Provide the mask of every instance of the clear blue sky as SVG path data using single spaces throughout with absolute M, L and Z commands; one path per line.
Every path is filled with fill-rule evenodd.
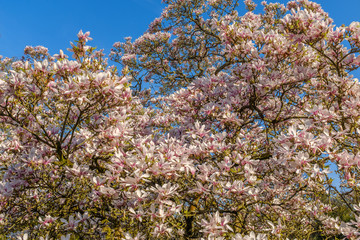
M 51 54 L 58 53 L 59 49 L 65 50 L 70 46 L 69 42 L 76 40 L 76 35 L 80 29 L 91 32 L 91 36 L 94 40 L 88 43 L 92 46 L 96 46 L 100 49 L 105 49 L 108 53 L 114 43 L 118 41 L 123 41 L 124 37 L 131 36 L 135 38 L 139 37 L 147 28 L 150 22 L 161 14 L 164 5 L 161 4 L 161 0 L 104 0 L 100 1 L 90 0 L 0 0 L 0 55 L 7 56 L 22 56 L 24 47 L 28 45 L 33 46 L 41 45 L 49 48 Z
M 88 44 L 103 49 L 108 53 L 114 43 L 118 41 L 123 41 L 124 37 L 131 36 L 135 39 L 141 35 L 147 28 L 150 22 L 155 18 L 159 16 L 164 6 L 160 0 L 104 0 L 100 1 L 90 0 L 0 0 L 0 55 L 10 57 L 15 56 L 19 57 L 23 55 L 23 50 L 27 45 L 34 46 L 41 45 L 49 48 L 51 54 L 58 53 L 59 49 L 66 50 L 69 46 L 69 42 L 75 40 L 77 32 L 81 29 L 84 31 L 90 31 L 94 40 Z M 334 20 L 336 25 L 349 24 L 353 21 L 360 21 L 360 0 L 317 0 Z M 260 4 L 261 0 L 255 0 L 256 3 Z M 281 4 L 288 1 L 280 0 Z

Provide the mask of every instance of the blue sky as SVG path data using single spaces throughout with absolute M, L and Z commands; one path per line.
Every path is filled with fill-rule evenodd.
M 68 42 L 76 40 L 76 35 L 81 28 L 84 31 L 90 31 L 93 39 L 89 44 L 105 50 L 109 52 L 113 44 L 118 41 L 122 41 L 124 37 L 131 36 L 138 37 L 145 31 L 152 20 L 160 15 L 164 6 L 161 4 L 161 0 L 105 0 L 101 1 L 89 0 L 0 0 L 0 55 L 7 56 L 22 56 L 24 47 L 28 45 L 33 46 L 41 45 L 49 48 L 51 54 L 55 54 L 61 49 L 65 50 L 70 46 Z
M 81 29 L 84 31 L 90 31 L 94 40 L 88 44 L 103 49 L 108 53 L 115 42 L 119 41 L 123 41 L 124 37 L 131 36 L 135 39 L 145 31 L 152 20 L 160 15 L 164 6 L 160 0 L 105 0 L 101 1 L 89 0 L 0 0 L 0 55 L 10 57 L 15 56 L 19 57 L 23 55 L 23 50 L 27 45 L 34 46 L 41 45 L 49 48 L 51 54 L 58 53 L 59 49 L 66 50 L 69 46 L 69 42 L 75 40 L 77 32 Z M 349 24 L 353 21 L 360 21 L 360 0 L 317 0 L 334 20 L 336 25 Z M 259 4 L 262 0 L 254 0 Z M 281 4 L 288 1 L 281 0 Z

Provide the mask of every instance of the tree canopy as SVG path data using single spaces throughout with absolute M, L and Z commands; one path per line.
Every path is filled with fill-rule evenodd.
M 115 43 L 109 58 L 120 64 L 120 70 L 108 65 L 103 53 L 87 45 L 90 33 L 79 31 L 78 40 L 70 47 L 71 59 L 61 51 L 52 57 L 44 47 L 26 48 L 23 59 L 16 61 L 2 59 L 0 82 L 0 233 L 4 238 L 25 239 L 252 239 L 357 239 L 360 234 L 359 155 L 360 83 L 352 74 L 360 67 L 360 22 L 337 28 L 318 4 L 305 0 L 291 1 L 286 5 L 264 2 L 259 14 L 255 2 L 244 0 L 248 12 L 240 17 L 236 0 L 164 0 L 167 6 L 161 16 L 152 23 L 146 33 L 134 41 L 129 38 L 123 43 Z M 329 178 L 330 163 L 337 167 L 341 189 Z

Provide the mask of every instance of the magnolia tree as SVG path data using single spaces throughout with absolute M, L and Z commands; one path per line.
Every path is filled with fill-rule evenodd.
M 144 160 L 140 150 L 151 140 L 147 126 L 151 115 L 132 96 L 126 76 L 117 76 L 114 68 L 108 67 L 102 53 L 84 44 L 90 39 L 88 32 L 84 34 L 80 31 L 76 45 L 72 44 L 73 60 L 69 61 L 63 52 L 52 57 L 44 47 L 26 48 L 24 61 L 13 62 L 11 71 L 2 72 L 0 87 L 1 160 L 0 207 L 0 233 L 7 238 L 14 237 L 36 239 L 54 239 L 58 238 L 73 239 L 100 239 L 106 236 L 122 236 L 122 232 L 131 229 L 129 203 L 134 201 L 136 195 L 131 186 L 147 177 L 143 171 L 136 169 L 137 158 Z
M 102 52 L 86 45 L 90 33 L 79 32 L 77 41 L 70 50 L 73 54 L 71 59 L 62 52 L 51 57 L 45 47 L 26 47 L 24 58 L 9 65 L 10 59 L 2 59 L 0 90 L 1 160 L 0 171 L 0 234 L 7 239 L 260 239 L 357 239 L 360 234 L 360 156 L 359 152 L 360 84 L 350 73 L 360 67 L 360 23 L 353 23 L 347 27 L 335 27 L 326 13 L 315 3 L 303 0 L 284 5 L 263 3 L 263 12 L 255 15 L 255 3 L 245 0 L 248 11 L 243 17 L 238 15 L 236 2 L 229 0 L 168 0 L 162 16 L 151 24 L 148 32 L 134 42 L 116 43 L 110 57 L 123 65 L 121 74 L 107 64 Z M 337 166 L 342 190 L 333 184 L 328 172 L 330 163 Z M 144 88 L 144 82 L 151 81 L 159 96 L 153 97 Z M 132 81 L 134 92 L 129 89 Z

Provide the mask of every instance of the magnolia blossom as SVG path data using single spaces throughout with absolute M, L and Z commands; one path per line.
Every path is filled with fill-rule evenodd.
M 266 240 L 267 238 L 268 237 L 264 234 L 255 234 L 254 232 L 250 232 L 250 234 L 243 236 L 240 235 L 242 234 L 237 234 L 231 239 L 236 240 Z
M 80 221 L 76 220 L 75 219 L 73 215 L 71 215 L 68 220 L 61 218 L 60 221 L 63 222 L 63 226 L 70 230 L 71 230 L 75 229 L 78 225 L 78 222 Z
M 228 216 L 221 217 L 218 211 L 213 215 L 209 215 L 209 220 L 202 219 L 201 224 L 203 227 L 202 233 L 203 232 L 210 238 L 214 237 L 218 237 L 229 231 L 233 231 L 233 230 L 228 224 L 230 221 L 230 217 Z
M 61 236 L 61 240 L 70 240 L 71 234 L 66 234 L 68 235 L 63 235 Z
M 43 224 L 43 225 L 47 226 L 52 223 L 57 219 L 50 216 L 51 215 L 46 215 L 44 219 L 44 221 L 40 216 L 39 219 L 39 223 Z

